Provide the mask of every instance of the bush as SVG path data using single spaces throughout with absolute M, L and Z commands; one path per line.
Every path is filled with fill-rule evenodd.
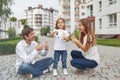
M 79 30 L 75 29 L 76 30 L 72 33 L 74 34 L 72 34 L 68 37 L 69 39 L 70 40 L 71 40 L 71 36 L 74 35 L 75 35 L 77 39 L 80 39 L 80 34 Z
M 48 26 L 43 26 L 45 27 L 41 28 L 40 32 L 42 36 L 47 36 L 48 33 L 50 33 L 50 27 Z
M 8 41 L 0 42 L 0 55 L 3 54 L 14 54 L 15 52 L 15 48 L 17 44 L 20 40 L 19 38 L 18 40 L 14 40 Z
M 21 36 L 20 38 L 16 38 L 4 39 L 0 40 L 0 55 L 2 55 L 5 54 L 3 55 L 8 54 L 15 54 L 15 50 L 17 43 L 21 40 L 22 40 Z M 38 37 L 35 37 L 35 41 L 38 41 Z

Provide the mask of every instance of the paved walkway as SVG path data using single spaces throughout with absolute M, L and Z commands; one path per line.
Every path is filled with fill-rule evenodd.
M 120 48 L 114 47 L 98 46 L 98 50 L 100 55 L 101 60 L 101 64 L 97 68 L 97 73 L 92 77 L 88 77 L 87 74 L 82 75 L 78 75 L 74 74 L 75 68 L 73 68 L 70 64 L 71 57 L 70 56 L 70 51 L 74 49 L 79 49 L 71 42 L 69 42 L 68 45 L 68 56 L 67 60 L 68 64 L 67 63 L 69 75 L 68 76 L 64 76 L 62 73 L 61 64 L 61 62 L 59 62 L 59 68 L 58 66 L 59 74 L 57 77 L 55 77 L 51 74 L 53 73 L 48 73 L 39 77 L 31 79 L 34 80 L 120 80 Z M 27 79 L 23 76 L 19 75 L 15 73 L 15 65 L 14 67 L 15 63 L 15 54 L 13 55 L 6 55 L 0 56 L 0 80 L 25 80 Z M 40 39 L 41 41 L 41 43 L 46 41 L 47 39 L 48 41 L 50 45 L 50 47 L 49 52 L 47 56 L 49 56 L 53 57 L 53 40 L 52 38 L 46 39 L 45 37 L 44 37 Z M 42 58 L 42 57 L 38 55 L 36 59 L 41 58 Z

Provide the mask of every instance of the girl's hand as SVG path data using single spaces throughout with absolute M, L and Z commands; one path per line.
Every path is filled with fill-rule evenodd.
M 58 31 L 54 31 L 53 33 L 57 35 L 58 35 Z
M 49 36 L 52 37 L 53 37 L 54 34 L 58 35 L 58 31 L 55 31 L 51 32 Z
M 68 37 L 63 36 L 63 39 L 67 41 L 69 40 Z

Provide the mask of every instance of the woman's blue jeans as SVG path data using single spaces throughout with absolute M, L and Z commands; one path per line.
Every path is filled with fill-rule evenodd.
M 74 51 L 71 51 L 72 61 L 71 59 L 71 64 L 72 66 L 80 69 L 84 69 L 85 70 L 87 68 L 93 68 L 97 66 L 99 64 L 97 62 L 93 60 L 87 59 L 82 55 L 82 52 L 76 50 L 72 50 Z
M 62 66 L 63 70 L 65 68 L 67 68 L 66 61 L 67 63 L 67 51 L 65 50 L 55 50 L 54 55 L 54 63 L 53 68 L 56 69 L 57 69 L 59 58 L 60 60 L 60 54 L 61 56 Z
M 36 62 L 34 63 L 36 64 L 28 64 L 23 62 L 20 66 L 18 70 L 18 74 L 22 74 L 23 75 L 28 74 L 32 74 L 34 78 L 35 77 L 39 76 L 43 74 L 43 70 L 49 69 L 49 67 L 53 62 L 53 60 L 50 56 L 49 58 L 45 58 L 40 60 Z

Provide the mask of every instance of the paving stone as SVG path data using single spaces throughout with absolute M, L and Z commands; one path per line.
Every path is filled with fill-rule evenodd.
M 53 76 L 52 73 L 53 72 L 49 73 L 48 73 L 44 75 L 42 75 L 36 78 L 31 79 L 34 80 L 120 80 L 120 54 L 117 53 L 120 53 L 120 48 L 116 47 L 104 46 L 97 45 L 100 56 L 100 60 L 101 58 L 100 62 L 101 62 L 97 68 L 96 67 L 97 73 L 92 77 L 88 77 L 87 74 L 79 75 L 77 75 L 74 73 L 76 69 L 75 68 L 71 66 L 70 62 L 71 58 L 70 53 L 72 50 L 80 50 L 76 45 L 71 42 L 68 42 L 69 47 L 66 49 L 68 50 L 67 65 L 68 69 L 67 67 L 69 73 L 68 76 L 64 76 L 62 70 L 62 65 L 61 60 L 59 61 L 58 66 L 58 71 L 59 75 L 56 77 Z M 0 56 L 0 80 L 26 80 L 25 76 L 24 76 L 17 74 L 16 75 L 15 66 L 16 55 L 14 54 L 12 55 L 4 55 Z M 41 43 L 47 40 L 48 40 L 50 49 L 49 48 L 49 52 L 47 56 L 46 57 L 54 57 L 53 56 L 54 53 L 53 48 L 53 41 L 55 41 L 51 38 L 48 38 L 45 37 L 41 38 Z M 35 58 L 38 60 L 44 58 L 45 58 L 45 57 L 41 57 L 40 55 Z

